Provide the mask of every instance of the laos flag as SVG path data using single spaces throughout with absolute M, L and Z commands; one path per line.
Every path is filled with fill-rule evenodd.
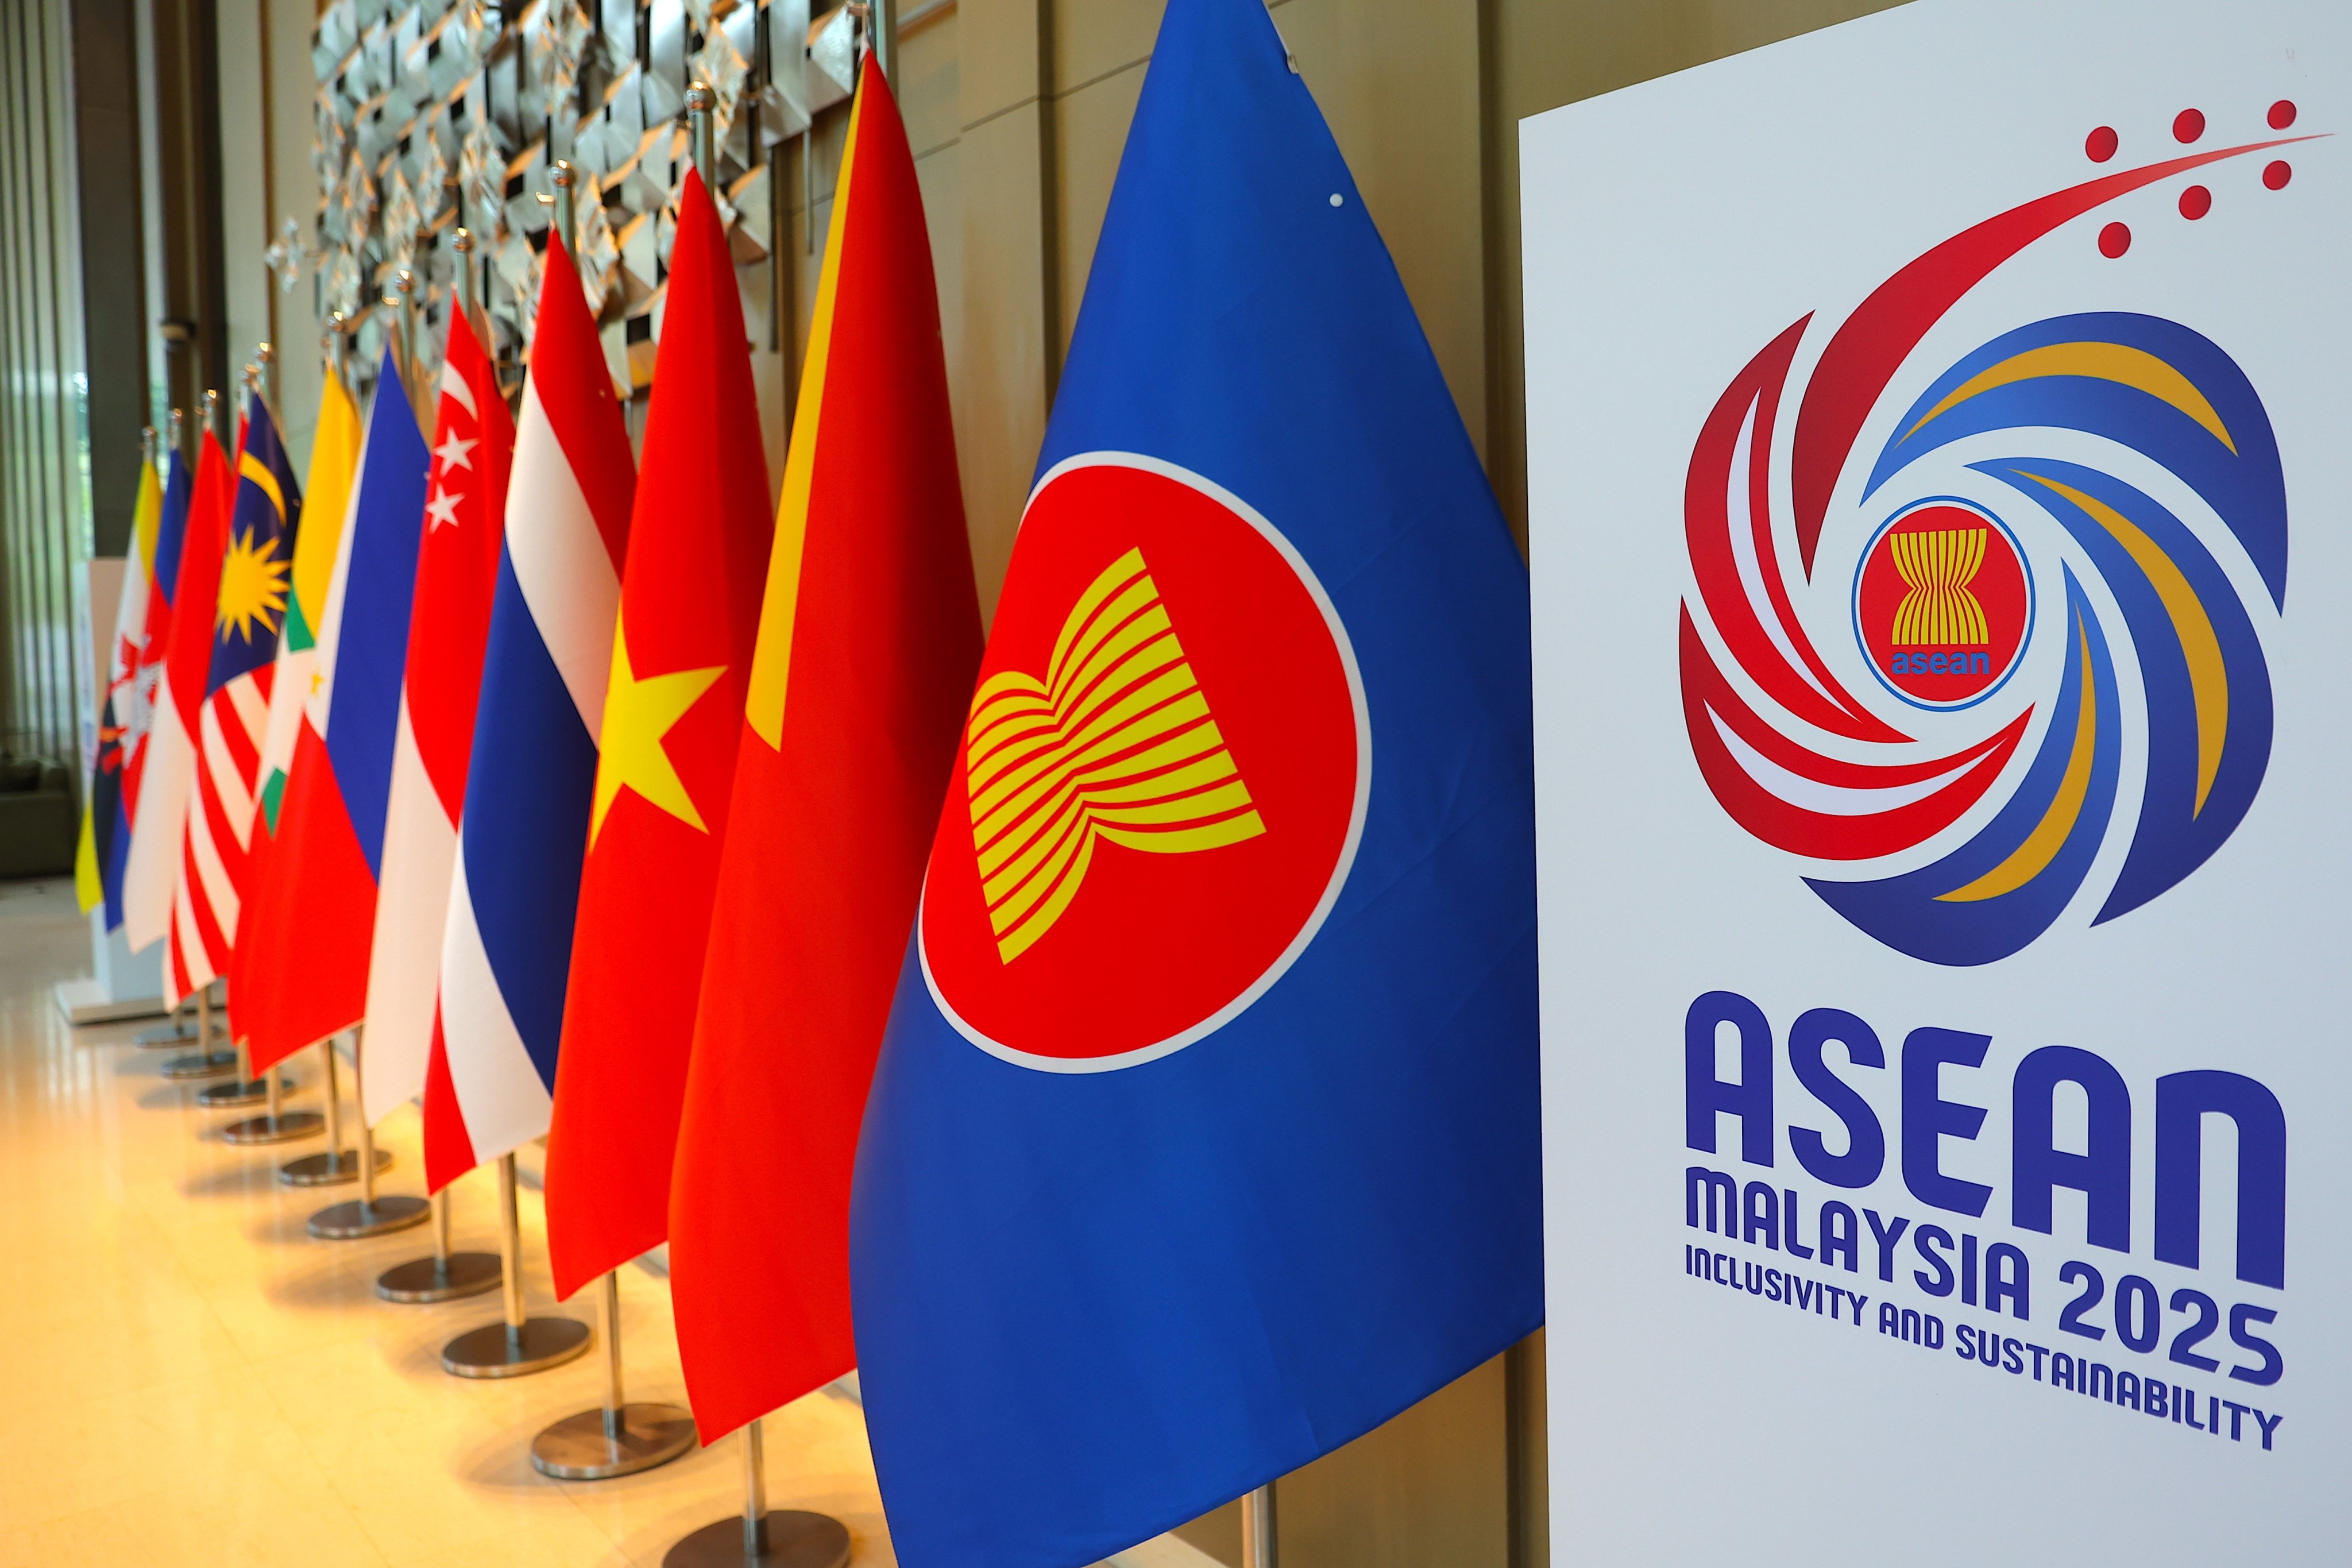
M 911 1568 L 1077 1568 L 1169 1529 L 1352 1439 L 1510 1344 L 1542 1321 L 1528 579 L 1398 275 L 1321 115 L 1259 0 L 1171 0 L 1140 97 L 961 742 L 866 1114 L 852 1204 L 852 1295 L 866 1411 L 897 1553 Z

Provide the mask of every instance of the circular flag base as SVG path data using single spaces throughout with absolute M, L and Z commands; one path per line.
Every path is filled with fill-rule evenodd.
M 323 1239 L 362 1239 L 421 1226 L 430 1217 L 430 1205 L 424 1199 L 406 1195 L 378 1197 L 373 1203 L 353 1200 L 331 1205 L 314 1214 L 307 1224 L 311 1236 Z
M 152 1050 L 181 1048 L 194 1044 L 197 1038 L 197 1029 L 184 1018 L 140 1031 L 133 1037 L 133 1043 L 138 1048 Z
M 173 1058 L 165 1062 L 160 1070 L 163 1077 L 168 1079 L 182 1080 L 221 1077 L 233 1074 L 236 1068 L 236 1057 L 233 1051 L 216 1050 L 206 1053 L 196 1053 Z
M 493 1379 L 527 1375 L 562 1364 L 584 1353 L 592 1339 L 589 1326 L 573 1319 L 534 1317 L 527 1320 L 520 1329 L 511 1329 L 503 1321 L 488 1324 L 456 1337 L 446 1345 L 441 1356 L 445 1371 L 457 1377 Z
M 199 1091 L 195 1101 L 203 1109 L 223 1109 L 238 1108 L 265 1102 L 267 1096 L 267 1083 L 257 1079 L 214 1084 Z M 290 1091 L 295 1086 L 291 1079 L 280 1079 L 280 1092 Z
M 769 1512 L 761 1522 L 764 1550 L 748 1549 L 746 1521 L 740 1516 L 722 1520 L 698 1529 L 672 1546 L 663 1559 L 663 1568 L 739 1568 L 747 1563 L 765 1568 L 844 1568 L 850 1557 L 850 1536 L 845 1525 L 828 1516 L 797 1510 Z
M 325 1125 L 324 1118 L 319 1113 L 306 1110 L 281 1113 L 245 1119 L 222 1128 L 219 1134 L 224 1142 L 240 1145 L 268 1145 L 298 1141 L 322 1134 Z
M 299 1187 L 325 1186 L 356 1182 L 361 1173 L 360 1152 L 350 1149 L 301 1156 L 281 1166 L 278 1176 L 281 1184 Z M 374 1150 L 373 1170 L 380 1174 L 394 1163 L 389 1150 Z
M 404 1304 L 433 1304 L 482 1294 L 497 1288 L 502 1280 L 502 1268 L 498 1255 L 476 1252 L 458 1252 L 443 1258 L 432 1256 L 407 1261 L 385 1270 L 377 1279 L 376 1291 L 383 1300 Z
M 613 1414 L 601 1407 L 570 1415 L 539 1433 L 532 1441 L 530 1459 L 541 1474 L 559 1479 L 595 1480 L 634 1474 L 671 1461 L 695 1447 L 696 1430 L 689 1411 L 658 1403 L 628 1403 Z

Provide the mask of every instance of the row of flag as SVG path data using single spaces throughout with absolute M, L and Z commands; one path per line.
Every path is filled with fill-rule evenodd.
M 961 500 L 934 278 L 915 165 L 887 84 L 869 60 L 853 107 L 778 510 L 773 516 L 732 259 L 709 194 L 687 181 L 641 460 L 633 449 L 571 258 L 552 238 L 527 382 L 512 413 L 470 323 L 453 318 L 429 438 L 390 353 L 364 421 L 331 374 L 299 484 L 267 401 L 255 399 L 232 452 L 208 436 L 143 479 L 91 798 L 90 890 L 136 948 L 164 942 L 170 1001 L 226 974 L 231 1023 L 257 1068 L 364 1023 L 363 1114 L 421 1100 L 430 1187 L 545 1136 L 548 1237 L 560 1296 L 667 1241 L 684 1374 L 706 1443 L 857 1367 L 898 1555 L 908 1563 L 1089 1564 L 1349 1441 L 1540 1323 L 1526 576 L 1397 276 L 1327 127 L 1256 0 L 1171 0 L 1130 133 L 986 656 Z

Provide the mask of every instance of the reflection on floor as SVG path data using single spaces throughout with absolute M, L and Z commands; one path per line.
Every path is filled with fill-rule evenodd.
M 552 1483 L 529 1467 L 532 1434 L 601 1398 L 601 1356 L 509 1383 L 461 1383 L 439 1370 L 438 1347 L 455 1333 L 498 1316 L 497 1295 L 432 1307 L 394 1307 L 373 1294 L 377 1273 L 431 1247 L 425 1229 L 350 1244 L 309 1237 L 307 1216 L 352 1189 L 294 1190 L 276 1181 L 278 1164 L 323 1142 L 241 1150 L 213 1134 L 247 1111 L 208 1111 L 157 1073 L 165 1054 L 132 1047 L 139 1024 L 69 1030 L 50 997 L 54 982 L 89 972 L 89 936 L 67 883 L 0 883 L 0 1568 L 21 1564 L 371 1565 L 655 1565 L 679 1535 L 741 1508 L 741 1462 L 733 1439 L 641 1476 L 594 1483 Z M 821 1510 L 849 1526 L 857 1568 L 893 1564 L 857 1403 L 839 1388 L 810 1395 L 765 1423 L 770 1506 Z M 666 1280 L 635 1266 L 620 1281 L 630 1395 L 684 1403 Z M 495 1173 L 484 1168 L 454 1187 L 457 1246 L 496 1251 Z M 551 1312 L 539 1194 L 527 1183 L 523 1197 L 525 1278 L 533 1311 Z M 422 1192 L 414 1111 L 387 1122 L 388 1192 Z M 319 1108 L 316 1055 L 297 1059 L 295 1107 Z M 593 1322 L 587 1292 L 562 1310 Z

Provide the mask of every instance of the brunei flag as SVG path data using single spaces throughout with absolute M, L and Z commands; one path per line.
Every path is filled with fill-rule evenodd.
M 1342 1446 L 1531 1331 L 1542 1320 L 1528 580 L 1444 382 L 1359 190 L 1261 0 L 1171 0 L 1148 68 L 963 733 L 866 1117 L 850 1234 L 864 1406 L 895 1548 L 906 1568 L 1069 1568 L 1099 1561 Z
M 256 921 L 238 943 L 238 963 L 264 996 L 248 1039 L 252 1068 L 259 1073 L 293 1053 L 361 1021 L 364 1010 L 382 843 L 429 459 L 393 353 L 388 348 L 379 374 L 345 526 L 341 528 L 320 604 L 315 651 L 299 699 L 282 805 L 253 905 Z M 305 561 L 297 553 L 297 588 Z M 241 987 L 232 982 L 232 1008 Z
M 698 174 L 688 171 L 682 196 L 614 641 L 571 962 L 546 1168 L 547 1224 L 554 1287 L 559 1298 L 667 1239 L 672 1163 L 716 882 L 730 821 L 730 797 L 772 526 L 756 395 L 734 268 L 719 218 Z
M 159 541 L 158 581 L 171 585 L 160 615 L 150 615 L 150 637 L 142 656 L 142 668 L 154 671 L 153 710 L 124 884 L 125 937 L 134 952 L 165 940 L 172 928 L 174 895 L 184 858 L 189 798 L 194 777 L 199 721 L 212 656 L 214 619 L 236 483 L 218 443 L 208 430 L 201 435 L 192 478 L 175 461 L 165 491 L 163 531 Z
M 251 885 L 253 836 L 275 663 L 289 595 L 291 552 L 299 534 L 302 499 L 268 405 L 257 398 L 248 408 L 236 468 L 236 488 L 219 571 L 204 697 L 196 716 L 196 761 L 188 800 L 184 849 L 175 889 L 164 978 L 170 1005 L 227 972 Z
M 857 1128 L 982 639 L 958 477 L 929 247 L 913 159 L 886 79 L 868 59 L 851 115 L 762 599 L 670 1196 L 671 1278 L 681 1356 L 694 1412 L 706 1443 L 852 1368 L 847 1266 L 848 1199 Z
M 491 363 L 461 314 L 451 321 L 415 578 L 377 876 L 378 890 L 364 1015 L 368 1029 L 360 1090 L 362 1114 L 372 1126 L 403 1102 L 424 1096 L 431 1051 L 440 960 L 479 686 L 499 560 L 514 427 Z
M 268 721 L 263 742 L 250 872 L 257 922 L 276 921 L 281 909 L 273 865 L 287 784 L 306 699 L 318 669 L 317 635 L 344 528 L 361 437 L 359 417 L 339 375 L 330 366 L 325 376 L 312 452 L 304 484 L 305 523 L 293 545 L 286 614 L 272 679 Z M 230 965 L 228 1004 L 232 1034 L 249 1040 L 268 1031 L 262 1016 L 277 998 L 275 966 L 283 942 L 275 942 L 258 971 L 247 945 L 240 942 Z

